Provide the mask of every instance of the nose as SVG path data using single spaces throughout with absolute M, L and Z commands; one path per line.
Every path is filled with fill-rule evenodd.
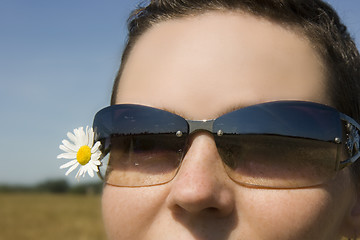
M 185 156 L 178 173 L 171 183 L 171 189 L 167 199 L 169 207 L 175 211 L 181 211 L 190 214 L 210 214 L 222 217 L 231 214 L 234 208 L 234 195 L 232 189 L 233 183 L 226 173 L 219 155 L 212 135 L 206 132 L 200 132 L 194 134 L 190 140 L 190 146 Z

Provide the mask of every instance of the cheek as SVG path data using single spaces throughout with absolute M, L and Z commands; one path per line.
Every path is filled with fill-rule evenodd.
M 245 201 L 241 202 L 243 213 L 240 209 L 240 223 L 242 218 L 247 224 L 253 236 L 258 236 L 258 239 L 318 239 L 336 239 L 342 233 L 346 216 L 349 211 L 349 207 L 351 204 L 351 191 L 335 186 L 330 187 L 292 190 L 249 190 L 248 196 Z
M 287 192 L 287 189 L 273 194 L 270 192 L 264 193 L 257 197 L 256 204 L 254 198 L 253 200 L 254 204 L 250 208 L 254 211 L 262 215 L 257 219 L 253 219 L 249 217 L 250 222 L 257 220 L 262 222 L 262 225 L 254 224 L 250 224 L 257 230 L 261 230 L 258 228 L 267 229 L 273 229 L 273 232 L 279 231 L 278 234 L 287 235 L 290 233 L 296 235 L 297 232 L 302 233 L 308 229 L 313 228 L 313 224 L 318 222 L 322 218 L 327 209 L 331 209 L 332 202 L 329 202 L 326 192 L 318 191 L 314 192 L 313 189 L 311 193 L 297 192 Z
M 126 188 L 107 186 L 104 189 L 102 197 L 102 209 L 105 228 L 109 239 L 115 239 L 119 240 L 124 239 L 142 239 L 147 230 L 155 219 L 159 213 L 163 202 L 165 194 L 163 194 L 164 190 L 162 187 L 140 188 Z

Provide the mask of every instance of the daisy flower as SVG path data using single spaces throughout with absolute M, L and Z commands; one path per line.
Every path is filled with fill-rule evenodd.
M 86 172 L 92 177 L 94 176 L 94 171 L 99 172 L 98 167 L 101 163 L 99 159 L 101 155 L 100 147 L 100 143 L 98 140 L 94 145 L 94 134 L 93 129 L 87 126 L 85 132 L 82 126 L 74 130 L 74 133 L 68 132 L 67 136 L 72 142 L 72 143 L 65 139 L 62 141 L 62 145 L 58 147 L 66 153 L 58 154 L 57 158 L 71 159 L 72 160 L 60 166 L 60 169 L 69 168 L 65 174 L 67 175 L 77 168 L 80 164 L 80 167 L 75 177 L 79 180 L 80 176 L 85 176 Z

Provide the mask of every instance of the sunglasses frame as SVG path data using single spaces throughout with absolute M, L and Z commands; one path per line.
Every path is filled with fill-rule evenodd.
M 360 140 L 359 132 L 360 130 L 360 126 L 355 120 L 348 116 L 342 113 L 339 113 L 340 117 L 341 120 L 345 122 L 346 134 L 347 139 L 345 145 L 346 143 L 347 150 L 350 156 L 350 158 L 340 162 L 340 165 L 341 169 L 353 163 L 360 158 L 359 146 Z
M 200 131 L 207 131 L 220 137 L 225 133 L 220 129 L 217 130 L 213 127 L 216 120 L 225 116 L 225 115 L 234 113 L 250 107 L 263 106 L 274 104 L 294 104 L 314 106 L 330 110 L 337 113 L 342 126 L 342 133 L 330 139 L 314 139 L 321 141 L 330 141 L 338 145 L 337 158 L 338 166 L 333 170 L 338 171 L 354 163 L 360 156 L 359 146 L 360 138 L 359 134 L 360 126 L 355 120 L 331 107 L 321 104 L 311 102 L 299 101 L 276 101 L 274 102 L 270 102 L 253 105 L 245 108 L 238 109 L 214 119 L 206 120 L 191 120 L 185 119 L 180 116 L 161 109 L 135 104 L 128 104 L 112 105 L 101 110 L 95 115 L 93 127 L 95 131 L 95 141 L 101 140 L 102 134 L 98 132 L 99 118 L 104 111 L 109 111 L 120 106 L 134 106 L 140 108 L 149 109 L 172 114 L 181 118 L 187 122 L 187 131 L 183 131 L 179 130 L 175 133 L 177 137 L 181 137 L 185 134 L 190 135 L 195 132 Z M 105 143 L 103 146 L 104 151 L 101 158 L 105 157 L 110 150 L 110 145 L 109 138 L 105 137 Z M 350 158 L 340 161 L 341 149 L 344 146 Z M 104 176 L 98 171 L 99 177 L 104 180 Z M 289 136 L 293 138 L 297 136 Z M 282 134 L 277 135 L 282 137 Z

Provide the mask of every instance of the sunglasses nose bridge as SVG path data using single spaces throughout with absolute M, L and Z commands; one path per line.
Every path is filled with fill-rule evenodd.
M 215 120 L 213 119 L 209 120 L 186 120 L 189 126 L 189 134 L 191 134 L 197 131 L 202 130 L 209 131 L 207 132 L 213 133 L 213 125 Z

